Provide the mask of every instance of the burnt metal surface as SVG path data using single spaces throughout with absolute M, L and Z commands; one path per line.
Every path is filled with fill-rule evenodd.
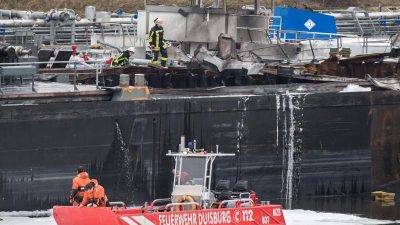
M 222 152 L 234 152 L 238 155 L 233 159 L 216 161 L 215 179 L 230 179 L 232 183 L 240 179 L 248 180 L 260 198 L 296 207 L 304 196 L 357 195 L 369 194 L 371 187 L 371 165 L 369 117 L 370 108 L 376 105 L 399 104 L 400 96 L 397 92 L 387 91 L 364 93 L 337 93 L 335 88 L 326 88 L 326 92 L 304 93 L 292 92 L 299 86 L 258 86 L 251 89 L 247 87 L 191 91 L 180 91 L 172 95 L 158 93 L 153 100 L 121 102 L 98 101 L 94 102 L 53 103 L 37 105 L 4 105 L 0 107 L 0 175 L 0 210 L 29 210 L 51 207 L 55 204 L 67 204 L 69 188 L 77 165 L 84 165 L 93 178 L 98 178 L 105 187 L 110 200 L 122 200 L 132 204 L 137 204 L 159 197 L 169 197 L 172 160 L 164 156 L 169 149 L 177 149 L 180 135 L 185 134 L 188 141 L 196 139 L 199 146 L 212 150 L 218 143 Z
M 33 91 L 30 84 L 23 84 L 18 86 L 12 85 L 2 87 L 0 97 L 0 105 L 25 104 L 45 104 L 49 103 L 72 102 L 81 102 L 104 101 L 110 101 L 112 97 L 112 90 L 104 90 L 96 89 L 96 86 L 86 85 L 78 85 L 75 90 L 74 85 L 58 83 L 35 82 L 35 91 Z
M 222 73 L 218 73 L 203 69 L 197 68 L 190 69 L 183 67 L 174 67 L 163 70 L 145 66 L 131 66 L 123 68 L 108 68 L 103 70 L 99 77 L 99 81 L 101 86 L 111 87 L 119 85 L 119 74 L 130 74 L 130 84 L 134 86 L 135 78 L 135 74 L 145 74 L 146 81 L 148 86 L 154 88 L 193 88 L 225 86 L 259 85 L 275 83 L 270 76 L 247 76 L 247 70 L 231 69 L 225 69 Z M 41 74 L 40 79 L 54 81 L 57 75 L 69 75 L 69 80 L 71 84 L 76 70 L 70 69 L 40 69 L 39 72 Z M 76 71 L 78 83 L 89 84 L 95 84 L 96 75 L 95 70 L 85 69 L 77 69 Z
M 383 59 L 389 55 L 389 53 L 384 53 L 380 54 L 373 54 L 357 56 L 345 59 L 331 58 L 325 61 L 318 65 L 316 65 L 315 74 L 322 75 L 327 75 L 343 77 L 364 79 L 365 75 L 368 74 L 375 78 L 394 77 L 400 77 L 400 65 L 399 61 L 394 59 L 392 62 L 390 62 Z

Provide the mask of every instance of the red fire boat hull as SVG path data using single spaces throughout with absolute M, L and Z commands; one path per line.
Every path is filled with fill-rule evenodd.
M 165 212 L 143 213 L 141 208 L 112 210 L 111 208 L 76 207 L 64 206 L 55 206 L 53 209 L 53 215 L 58 225 L 229 225 L 233 224 L 238 225 L 284 225 L 285 223 L 281 205 L 264 205 L 262 206 L 257 206 L 234 208 L 210 209 L 197 210 L 174 212 Z

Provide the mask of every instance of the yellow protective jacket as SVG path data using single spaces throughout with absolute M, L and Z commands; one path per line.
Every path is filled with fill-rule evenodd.
M 129 64 L 129 51 L 125 51 L 121 53 L 115 57 L 112 61 L 111 66 L 119 67 L 120 66 L 125 66 Z
M 155 26 L 151 28 L 148 38 L 148 41 L 150 45 L 154 45 L 154 51 L 160 51 L 161 49 L 165 49 L 169 46 L 167 46 L 167 42 L 164 39 L 164 31 L 163 27 L 157 26 Z

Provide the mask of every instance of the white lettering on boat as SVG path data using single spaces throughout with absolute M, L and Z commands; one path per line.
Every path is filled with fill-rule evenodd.
M 159 224 L 166 225 L 217 225 L 230 224 L 232 221 L 230 211 L 210 211 L 208 212 L 200 212 L 169 214 L 161 214 L 158 216 Z

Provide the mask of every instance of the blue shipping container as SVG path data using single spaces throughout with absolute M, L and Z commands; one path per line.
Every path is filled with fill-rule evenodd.
M 295 31 L 312 32 L 337 34 L 335 17 L 307 10 L 288 7 L 276 7 L 274 11 L 274 16 L 281 17 L 281 30 L 286 31 Z M 286 39 L 308 39 L 313 38 L 326 39 L 331 37 L 335 37 L 335 35 L 312 34 L 308 34 L 299 32 L 286 32 Z M 273 27 L 276 29 L 279 25 L 280 21 L 278 18 L 273 18 Z M 281 38 L 284 38 L 284 34 L 282 32 Z

